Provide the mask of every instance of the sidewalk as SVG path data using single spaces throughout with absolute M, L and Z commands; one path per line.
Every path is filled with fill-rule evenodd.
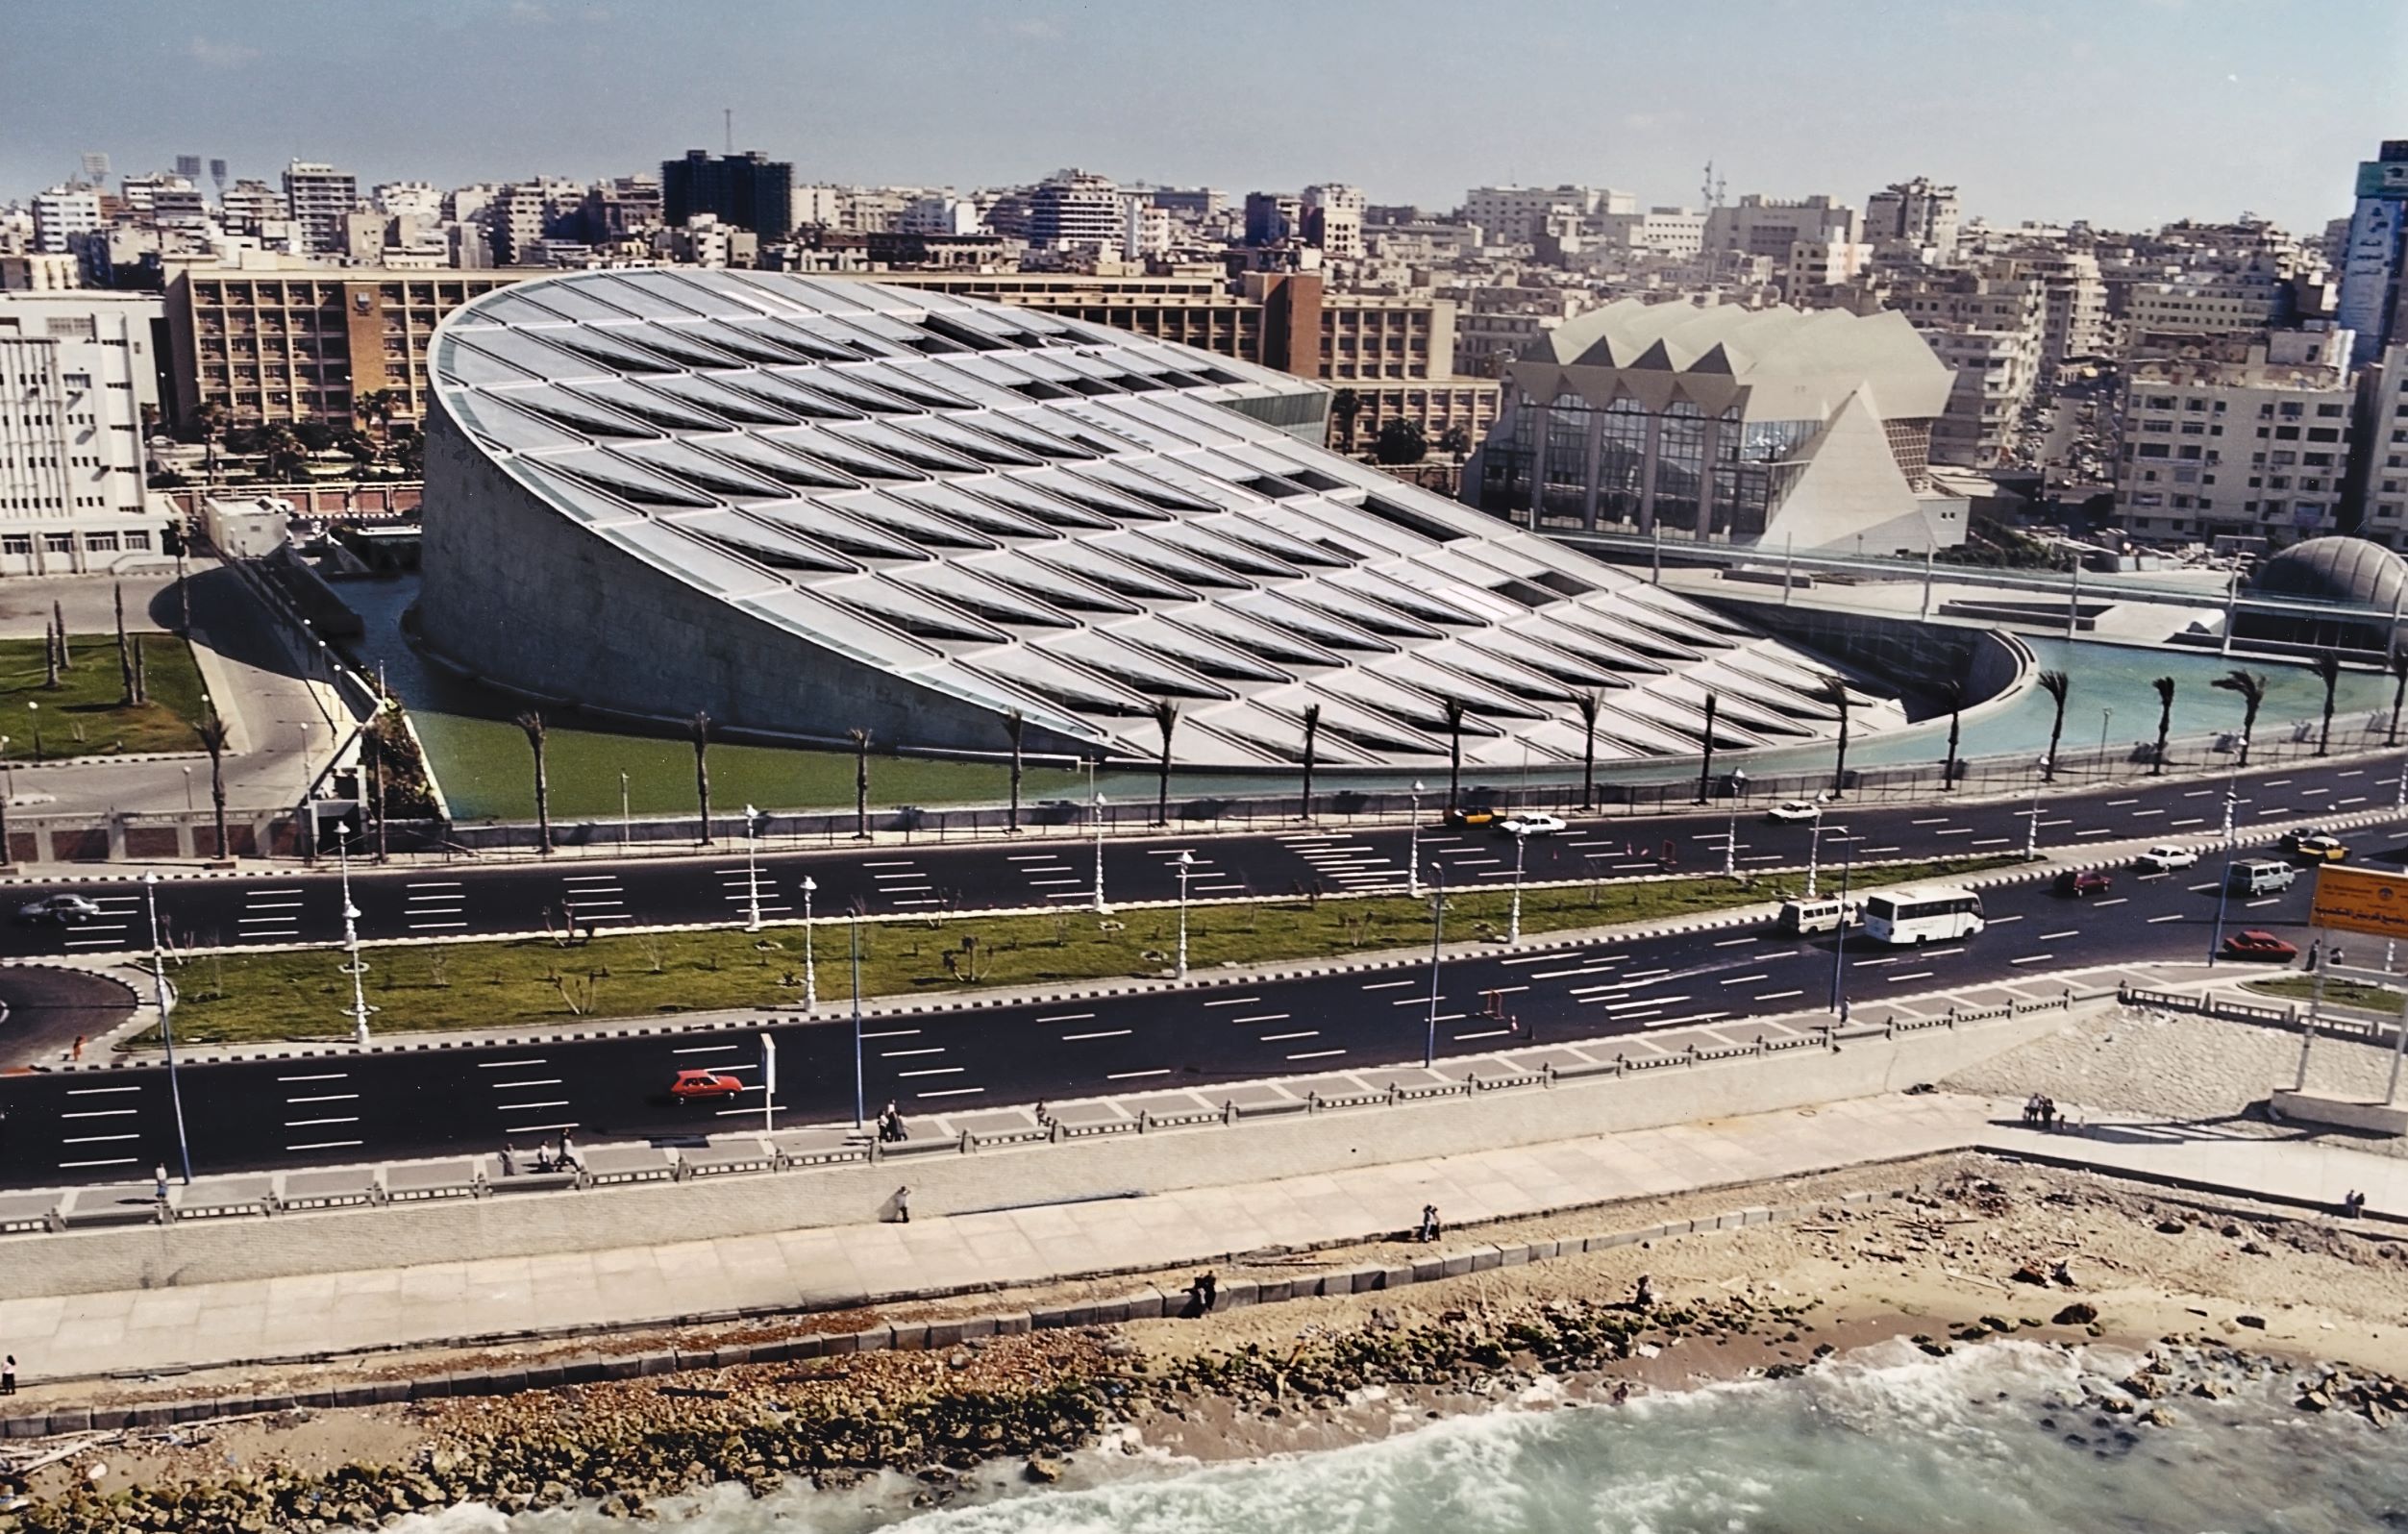
M 2317 1141 L 2231 1137 L 2212 1127 L 2105 1121 L 2077 1135 L 2019 1128 L 2015 1104 L 1949 1094 L 1868 1098 L 1804 1109 L 1260 1182 L 671 1245 L 0 1302 L 0 1336 L 36 1380 L 230 1364 L 587 1327 L 625 1328 L 748 1309 L 801 1311 L 842 1308 L 926 1294 L 1226 1262 L 1239 1252 L 1372 1241 L 1405 1225 L 1427 1202 L 1453 1227 L 1625 1200 L 1748 1184 L 1973 1148 L 2240 1195 L 2327 1206 L 2355 1187 L 2379 1218 L 2408 1215 L 2408 1162 Z

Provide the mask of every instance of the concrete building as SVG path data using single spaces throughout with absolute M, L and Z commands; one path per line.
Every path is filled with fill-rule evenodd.
M 2408 550 L 2408 342 L 2395 342 L 2360 376 L 2361 403 L 2355 450 L 2355 470 L 2361 490 L 2358 503 L 2363 508 L 2359 532 L 2396 550 Z
M 2360 162 L 2356 184 L 2356 201 L 2345 240 L 2336 323 L 2358 336 L 2354 364 L 2370 362 L 2395 342 L 2408 339 L 2408 285 L 2402 282 L 2408 271 L 2408 139 L 2384 140 L 2374 161 Z
M 426 407 L 426 351 L 438 320 L 472 298 L 534 275 L 524 270 L 417 272 L 296 267 L 286 270 L 194 269 L 175 276 L 164 294 L 173 382 L 172 417 L 182 421 L 208 401 L 222 405 L 236 423 L 321 421 L 340 425 L 351 423 L 357 397 L 389 387 L 401 397 L 395 419 L 417 420 Z
M 97 188 L 77 185 L 51 187 L 32 198 L 35 254 L 77 255 L 81 241 L 107 228 L 102 209 L 102 195 Z
M 2117 509 L 2128 533 L 2137 541 L 2178 544 L 2234 535 L 2282 545 L 2339 529 L 2349 460 L 2353 391 L 2347 378 L 2350 332 L 2278 332 L 2262 341 L 2229 346 L 2223 356 L 2141 361 L 2130 368 L 2125 381 L 2117 455 Z
M 289 222 L 285 201 L 281 193 L 264 182 L 254 180 L 240 180 L 223 190 L 220 200 L 220 219 L 228 233 L 258 235 L 269 222 Z
M 1123 219 L 1120 254 L 1128 260 L 1140 261 L 1168 255 L 1173 243 L 1172 216 L 1168 210 L 1155 204 L 1146 194 L 1130 193 L 1122 197 Z
M 1303 206 L 1301 197 L 1293 194 L 1267 192 L 1249 192 L 1245 200 L 1243 218 L 1243 241 L 1249 247 L 1268 247 L 1286 243 L 1302 236 Z
M 1789 202 L 1748 193 L 1735 204 L 1714 207 L 1706 215 L 1700 243 L 1705 253 L 1763 257 L 1784 265 L 1796 245 L 1825 242 L 1855 243 L 1861 239 L 1861 217 L 1856 210 L 1824 194 Z
M 1359 187 L 1333 184 L 1309 186 L 1303 190 L 1301 201 L 1303 240 L 1321 249 L 1330 260 L 1358 260 L 1365 255 L 1363 242 L 1365 196 Z
M 1643 212 L 1603 213 L 1592 220 L 1586 236 L 1592 243 L 1680 260 L 1697 258 L 1702 253 L 1707 214 L 1680 208 L 1657 207 Z
M 2126 295 L 2121 349 L 2126 359 L 2170 356 L 2219 338 L 2246 335 L 2265 330 L 2283 319 L 2284 284 L 2270 272 L 2190 276 L 2170 281 L 2135 284 Z
M 1956 187 L 1938 186 L 1922 176 L 1904 183 L 1895 184 L 1869 197 L 1864 215 L 1863 237 L 1874 244 L 1904 247 L 1930 263 L 1947 264 L 1954 260 L 1958 244 L 1960 207 Z
M 158 405 L 156 340 L 163 310 L 156 294 L 86 291 L 0 294 L 0 576 L 103 572 L 156 557 L 166 517 L 155 511 L 146 489 L 144 411 Z
M 1636 199 L 1631 193 L 1608 188 L 1566 185 L 1551 187 L 1509 186 L 1474 187 L 1466 191 L 1462 218 L 1483 230 L 1492 245 L 1530 244 L 1546 231 L 1551 217 L 1568 217 L 1576 227 L 1601 215 L 1628 215 L 1636 213 Z
M 2047 313 L 2043 285 L 2039 281 L 1971 272 L 1902 282 L 1888 293 L 1888 306 L 1904 314 L 1956 378 L 1946 409 L 1932 431 L 1931 457 L 1934 462 L 1972 467 L 1992 467 L 2009 458 L 2043 374 Z
M 433 184 L 425 181 L 405 181 L 381 184 L 371 187 L 370 200 L 378 210 L 391 216 L 414 215 L 434 219 L 442 216 L 442 197 Z
M 1123 241 L 1124 223 L 1120 190 L 1111 179 L 1067 167 L 1030 188 L 1027 238 L 1031 248 L 1054 251 L 1119 251 Z
M 353 175 L 327 164 L 293 160 L 283 174 L 283 199 L 285 216 L 298 226 L 305 248 L 312 252 L 336 252 L 342 248 L 340 219 L 359 203 L 357 181 Z
M 1448 702 L 1464 705 L 1463 757 L 1475 772 L 1580 761 L 1579 692 L 1605 695 L 1596 747 L 1606 757 L 1691 755 L 1703 731 L 1703 695 L 1719 694 L 1718 745 L 1810 744 L 1834 730 L 1818 663 L 1741 624 L 1610 567 L 1323 451 L 1327 389 L 1258 367 L 1035 312 L 898 288 L 765 273 L 646 270 L 559 276 L 483 297 L 447 321 L 434 342 L 420 632 L 432 651 L 488 682 L 569 707 L 673 721 L 706 708 L 724 731 L 831 744 L 865 728 L 881 750 L 1001 754 L 1007 709 L 1020 712 L 1030 751 L 1150 763 L 1163 745 L 1150 715 L 1164 701 L 1179 709 L 1170 755 L 1187 767 L 1293 773 L 1306 707 L 1317 705 L 1323 768 L 1436 771 L 1449 757 Z M 1896 707 L 1866 699 L 1857 730 L 1901 723 Z
M 662 222 L 671 227 L 682 226 L 695 214 L 708 212 L 726 224 L 754 233 L 765 240 L 785 240 L 796 226 L 793 210 L 793 168 L 790 162 L 770 161 L 758 150 L 714 158 L 703 150 L 689 150 L 683 160 L 664 161 L 661 166 Z
M 1902 314 L 1619 301 L 1562 323 L 1506 369 L 1503 413 L 1467 475 L 1465 494 L 1488 510 L 1557 529 L 1601 530 L 1775 547 L 1913 555 L 1964 541 L 1966 501 L 1938 491 L 1927 473 L 1933 425 L 1949 402 L 1951 375 Z
M 2042 360 L 2045 366 L 2053 369 L 2073 360 L 2103 356 L 2108 343 L 2105 285 L 2096 256 L 2087 251 L 2064 250 L 2046 253 L 2018 254 L 2008 259 L 2006 272 L 2038 281 L 2042 287 L 2043 312 Z

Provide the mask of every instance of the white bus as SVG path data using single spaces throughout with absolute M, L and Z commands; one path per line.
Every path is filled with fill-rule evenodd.
M 1924 886 L 1870 894 L 1864 902 L 1863 934 L 1872 941 L 1896 946 L 1918 946 L 1928 943 L 1957 941 L 1980 932 L 1987 924 L 1980 897 L 1973 891 L 1958 887 Z

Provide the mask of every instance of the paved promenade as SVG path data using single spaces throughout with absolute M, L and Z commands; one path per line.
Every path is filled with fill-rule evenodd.
M 2082 1134 L 2042 1134 L 2016 1126 L 2015 1105 L 1956 1095 L 1885 1096 L 1797 1110 L 1309 1176 L 1075 1203 L 617 1249 L 0 1302 L 0 1343 L 20 1359 L 28 1380 L 212 1365 L 582 1326 L 631 1326 L 748 1307 L 825 1308 L 944 1290 L 1178 1267 L 1273 1246 L 1304 1247 L 1373 1239 L 1409 1225 L 1424 1203 L 1435 1203 L 1451 1226 L 1625 1200 L 1818 1174 L 1853 1165 L 1981 1147 L 2295 1201 L 2330 1204 L 2352 1187 L 2367 1193 L 2371 1216 L 2408 1217 L 2408 1163 L 2326 1142 L 2239 1138 L 2205 1127 L 2096 1122 Z

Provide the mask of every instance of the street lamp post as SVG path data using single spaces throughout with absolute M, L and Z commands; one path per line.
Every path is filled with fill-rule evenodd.
M 1734 770 L 1730 776 L 1732 793 L 1725 840 L 1725 856 L 1724 874 L 1725 878 L 1736 878 L 1736 822 L 1746 779 L 1745 770 Z
M 2102 719 L 2099 756 L 2099 767 L 2103 778 L 2107 769 L 2107 761 L 2108 740 L 2113 711 L 2113 707 L 2102 707 Z
M 1523 885 L 1527 833 L 1518 829 L 1514 834 L 1515 863 L 1507 939 L 1507 945 L 1518 945 L 1521 939 L 1523 904 Z
M 1811 829 L 1809 861 L 1803 897 L 1809 901 L 1815 898 L 1817 891 L 1819 864 L 1819 846 L 1824 828 L 1820 805 L 1818 805 Z
M 2236 755 L 2229 770 L 2223 806 L 2222 833 L 2224 850 L 2223 871 L 2219 882 L 2219 903 L 2208 961 L 2212 968 L 2221 954 L 2232 883 L 2232 871 L 2236 850 L 2237 781 L 2239 759 Z
M 746 836 L 748 898 L 746 932 L 757 932 L 763 929 L 757 855 L 757 830 L 758 812 L 754 805 L 747 804 L 743 811 Z
M 855 1126 L 859 1130 L 865 1120 L 863 1048 L 860 975 L 860 913 L 856 906 L 851 921 L 851 964 L 852 1014 L 855 1074 Z
M 337 823 L 336 830 L 345 951 L 348 958 L 343 970 L 351 978 L 354 994 L 351 1011 L 355 1048 L 364 1049 L 369 1041 L 368 1018 L 372 1010 L 364 1001 L 363 981 L 367 967 L 361 955 L 357 927 L 360 914 L 351 898 L 348 874 L 348 854 L 349 826 Z
M 145 897 L 151 939 L 154 996 L 159 1014 L 174 1126 L 184 1183 L 188 1187 L 192 1180 L 191 1160 L 181 1101 L 180 1088 L 172 1033 L 172 1009 L 163 977 L 163 952 L 156 903 L 157 874 L 155 870 L 144 873 Z
M 42 761 L 43 751 L 40 728 L 39 704 L 37 700 L 29 700 L 27 705 L 32 720 L 32 729 L 35 763 L 38 764 Z
M 2028 859 L 2037 855 L 2041 807 L 2041 793 L 2052 759 L 2044 755 L 2036 760 L 2039 771 L 2035 778 L 2031 806 L 2028 814 L 2025 854 Z
M 632 827 L 630 807 L 629 774 L 623 770 L 619 773 L 622 813 L 622 852 L 626 852 L 630 845 Z
M 1432 943 L 1430 958 L 1430 987 L 1427 1013 L 1425 1058 L 1425 1069 L 1434 1068 L 1436 1029 L 1440 1003 L 1444 902 L 1445 896 L 1443 870 L 1433 864 L 1431 871 Z
M 1830 1009 L 1834 1016 L 1844 1018 L 1847 1007 L 1844 977 L 1845 966 L 1845 946 L 1849 924 L 1848 899 L 1852 887 L 1852 861 L 1854 837 L 1850 829 L 1843 828 L 1846 843 L 1840 908 L 1836 932 L 1830 1003 Z
M 1188 925 L 1188 886 L 1194 863 L 1191 852 L 1181 851 L 1177 861 L 1177 871 L 1179 882 L 1179 927 L 1175 976 L 1179 979 L 1187 977 L 1189 966 Z
M 1107 913 L 1105 887 L 1104 815 L 1105 797 L 1097 791 L 1092 798 L 1092 818 L 1094 825 L 1094 872 L 1092 908 L 1097 915 Z
M 186 804 L 187 813 L 191 813 L 194 807 L 191 767 L 187 765 L 181 768 Z M 4 743 L 6 737 L 0 737 L 0 743 Z
M 1417 779 L 1411 785 L 1409 792 L 1410 808 L 1407 869 L 1408 898 L 1419 898 L 1421 891 L 1418 852 L 1420 836 L 1419 810 L 1420 799 L 1425 790 L 1425 783 Z
M 812 903 L 817 886 L 814 878 L 807 875 L 800 885 L 803 898 L 806 953 L 805 983 L 805 1010 L 807 1014 L 814 1013 L 816 1006 L 816 981 Z

